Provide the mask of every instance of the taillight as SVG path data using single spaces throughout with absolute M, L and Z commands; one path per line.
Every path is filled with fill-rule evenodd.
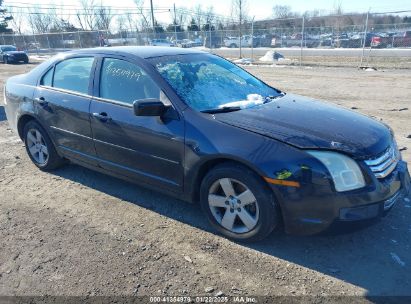
M 372 40 L 373 42 L 380 43 L 381 41 L 381 37 L 373 37 Z

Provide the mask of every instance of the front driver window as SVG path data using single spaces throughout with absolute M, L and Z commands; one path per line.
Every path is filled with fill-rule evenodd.
M 136 100 L 151 98 L 160 99 L 160 89 L 154 82 L 149 75 L 136 65 L 123 60 L 109 58 L 105 58 L 103 62 L 100 81 L 100 97 L 107 99 L 121 102 L 131 104 Z

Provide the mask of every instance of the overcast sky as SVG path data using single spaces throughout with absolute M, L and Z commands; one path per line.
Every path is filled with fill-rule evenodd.
M 335 1 L 331 0 L 264 0 L 246 0 L 248 3 L 248 13 L 250 17 L 254 16 L 259 19 L 271 17 L 273 5 L 287 5 L 291 6 L 293 10 L 303 12 L 308 10 L 319 9 L 328 12 L 333 9 Z M 341 0 L 342 6 L 344 12 L 366 12 L 370 7 L 372 11 L 380 12 L 382 11 L 411 10 L 411 0 Z M 232 0 L 153 0 L 154 7 L 172 7 L 174 2 L 178 8 L 181 6 L 190 8 L 200 3 L 205 8 L 209 6 L 213 6 L 216 14 L 223 15 L 230 15 Z M 78 3 L 77 1 L 47 0 L 6 0 L 3 4 L 29 5 L 33 4 L 47 5 L 51 3 L 70 5 L 74 5 Z M 107 5 L 129 7 L 133 6 L 133 0 L 102 0 L 103 5 Z M 156 13 L 156 19 L 163 23 L 169 23 L 170 13 Z M 149 0 L 145 0 L 147 8 L 149 6 Z

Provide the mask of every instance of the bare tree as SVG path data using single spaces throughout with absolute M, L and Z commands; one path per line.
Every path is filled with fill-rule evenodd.
M 196 16 L 194 16 L 196 23 L 199 28 L 201 28 L 202 22 L 203 24 L 204 16 L 204 12 L 200 3 L 193 8 L 194 14 Z
M 23 12 L 24 11 L 20 8 L 15 8 L 14 7 L 12 16 L 13 18 L 11 21 L 11 25 L 14 31 L 18 33 L 19 35 L 23 35 L 22 34 L 24 23 L 26 19 L 27 14 Z
M 181 28 L 183 28 L 183 26 L 187 24 L 188 18 L 187 9 L 183 7 L 179 7 L 181 8 L 176 8 L 175 20 L 177 25 L 180 25 Z M 174 12 L 172 12 L 173 20 L 174 18 Z
M 137 14 L 140 18 L 139 22 L 141 26 L 142 29 L 146 30 L 150 28 L 151 28 L 150 23 L 150 17 L 147 11 L 144 10 L 144 0 L 134 0 L 137 10 Z
M 101 30 L 110 30 L 110 25 L 114 16 L 113 15 L 110 7 L 106 7 L 100 6 L 94 10 L 95 18 L 95 23 L 96 29 Z
M 293 16 L 293 14 L 292 10 L 290 6 L 282 5 L 275 5 L 273 8 L 273 13 L 274 17 L 280 19 L 289 18 Z
M 336 27 L 337 32 L 340 32 L 341 30 L 342 25 L 342 21 L 340 16 L 342 15 L 343 11 L 342 5 L 342 1 L 340 0 L 336 0 L 334 3 L 334 9 L 333 14 L 337 15 L 336 16 L 335 18 L 335 22 L 334 26 Z
M 242 56 L 242 26 L 243 22 L 247 19 L 247 13 L 246 15 L 247 7 L 248 5 L 247 0 L 232 0 L 232 15 L 234 19 L 238 20 L 239 28 L 239 39 L 240 55 L 240 59 Z
M 343 14 L 342 1 L 340 0 L 336 0 L 335 2 L 334 0 L 333 14 L 337 15 L 341 15 Z
M 132 12 L 127 12 L 124 16 L 126 24 L 127 24 L 127 28 L 132 31 L 138 31 L 138 21 L 135 14 L 131 13 Z
M 77 20 L 81 29 L 84 30 L 94 30 L 96 27 L 96 23 L 95 4 L 95 0 L 79 0 L 81 7 L 81 11 L 76 14 Z
M 31 9 L 30 9 L 29 13 L 28 22 L 33 32 L 38 33 L 45 33 L 49 32 L 52 27 L 56 24 L 57 20 L 57 16 L 55 10 L 48 10 L 47 13 L 43 12 L 39 7 L 35 7 Z
M 118 15 L 116 19 L 115 19 L 119 32 L 122 32 L 126 30 L 127 28 L 127 19 L 125 15 Z
M 204 14 L 205 18 L 205 23 L 203 27 L 204 30 L 209 31 L 207 30 L 212 30 L 212 23 L 213 23 L 215 19 L 214 8 L 213 6 L 209 6 L 205 12 Z

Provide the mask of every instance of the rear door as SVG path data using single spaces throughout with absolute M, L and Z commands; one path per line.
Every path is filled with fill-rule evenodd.
M 162 187 L 175 192 L 182 192 L 183 176 L 184 134 L 184 123 L 181 117 L 168 118 L 135 116 L 132 105 L 135 100 L 150 98 L 160 99 L 165 103 L 170 103 L 161 89 L 143 68 L 136 63 L 119 58 L 107 58 L 102 58 L 96 73 L 95 88 L 97 95 L 91 102 L 90 112 L 92 116 L 91 122 L 97 155 L 100 160 L 100 166 L 115 172 L 132 178 L 142 182 Z
M 34 102 L 37 114 L 44 126 L 47 128 L 55 142 L 57 149 L 66 155 L 73 158 L 93 164 L 97 164 L 95 150 L 91 132 L 89 109 L 91 100 L 90 91 L 92 88 L 92 76 L 94 69 L 94 57 L 93 56 L 81 57 L 69 58 L 59 62 L 49 69 L 43 76 L 35 93 Z

